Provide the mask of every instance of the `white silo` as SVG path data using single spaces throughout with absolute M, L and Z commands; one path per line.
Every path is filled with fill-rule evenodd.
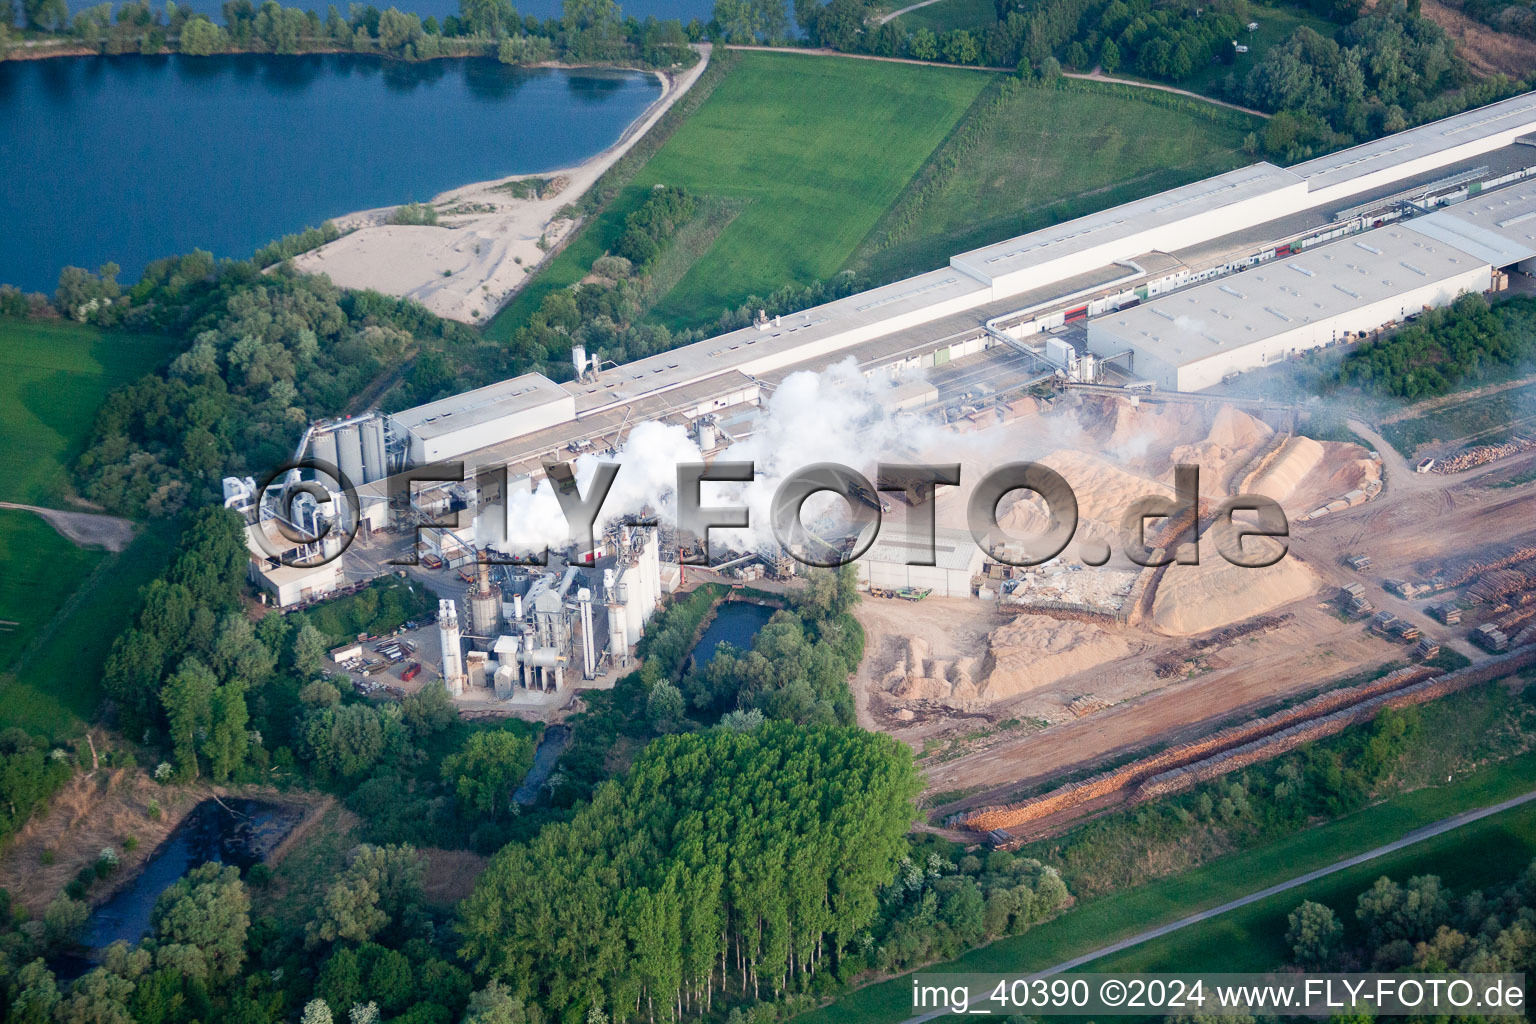
M 382 418 L 374 416 L 359 424 L 363 469 L 363 477 L 354 483 L 364 483 L 382 479 L 388 475 L 385 453 L 384 426 Z
M 364 483 L 361 441 L 357 427 L 352 424 L 340 428 L 334 432 L 340 468 L 347 482 L 355 486 Z
M 334 432 L 328 431 L 323 431 L 316 434 L 313 443 L 313 454 L 315 459 L 335 467 L 339 465 L 338 447 Z
M 438 621 L 442 660 L 443 683 L 449 694 L 455 697 L 463 696 L 464 674 L 460 632 L 455 603 L 450 599 L 440 599 Z

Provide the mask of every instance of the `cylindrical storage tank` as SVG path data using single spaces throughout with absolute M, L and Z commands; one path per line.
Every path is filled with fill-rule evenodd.
M 608 605 L 609 646 L 611 658 L 616 662 L 623 662 L 627 655 L 627 624 L 625 620 L 625 612 L 622 604 L 615 602 Z
M 587 364 L 587 352 L 583 344 L 575 344 L 572 348 L 572 360 L 578 380 L 585 371 Z
M 361 441 L 356 426 L 345 426 L 334 432 L 340 469 L 349 483 L 355 486 L 364 483 Z
M 644 620 L 643 602 L 644 588 L 638 577 L 638 569 L 632 568 L 624 573 L 624 583 L 620 585 L 619 589 L 625 609 L 627 636 L 627 642 L 631 647 L 639 643 L 643 632 Z
M 474 634 L 481 637 L 493 637 L 499 632 L 501 603 L 499 595 L 494 591 L 472 591 L 469 596 L 471 629 Z
M 335 434 L 329 430 L 315 434 L 312 447 L 314 458 L 333 466 L 339 466 L 338 452 Z
M 716 445 L 716 430 L 714 424 L 703 420 L 699 425 L 698 434 L 698 443 L 701 451 L 706 453 L 714 449 Z
M 389 474 L 385 459 L 384 429 L 382 420 L 376 417 L 360 423 L 364 478 L 361 482 L 370 482 L 384 478 Z

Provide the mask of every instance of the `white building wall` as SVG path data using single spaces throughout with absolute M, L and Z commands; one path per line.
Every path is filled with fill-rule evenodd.
M 873 588 L 894 590 L 904 588 L 931 589 L 936 597 L 970 597 L 971 580 L 973 573 L 968 569 L 947 569 L 936 566 L 917 566 L 878 560 L 860 559 L 857 563 L 861 582 Z
M 1227 374 L 1261 368 L 1298 353 L 1338 342 L 1347 333 L 1358 334 L 1378 329 L 1389 322 L 1398 322 L 1428 306 L 1437 307 L 1449 304 L 1462 294 L 1489 288 L 1491 267 L 1483 264 L 1446 280 L 1425 285 L 1393 297 L 1306 324 L 1200 359 L 1174 366 L 1158 354 L 1159 348 L 1145 346 L 1117 335 L 1098 322 L 1088 323 L 1089 349 L 1099 355 L 1110 355 L 1128 348 L 1135 352 L 1134 373 L 1141 378 L 1155 381 L 1160 388 L 1193 392 L 1214 386 Z

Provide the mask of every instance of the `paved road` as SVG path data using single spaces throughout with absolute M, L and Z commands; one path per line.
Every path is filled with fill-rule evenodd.
M 1158 938 L 1333 874 L 1365 863 L 1466 825 L 1536 800 L 1536 789 L 1495 805 L 1463 812 L 1408 833 L 1398 840 L 1298 876 L 1248 895 L 1161 926 L 1156 927 L 1037 972 L 1033 977 L 1046 977 L 1074 969 L 1153 939 Z M 902 1024 L 918 1024 L 948 1015 L 948 1011 L 940 1010 L 910 1018 Z

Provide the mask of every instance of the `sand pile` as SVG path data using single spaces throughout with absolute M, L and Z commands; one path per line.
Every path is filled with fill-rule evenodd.
M 980 658 L 960 657 L 948 660 L 934 658 L 928 641 L 915 637 L 898 638 L 898 650 L 894 662 L 882 677 L 881 685 L 892 697 L 902 700 L 923 700 L 963 702 L 975 698 L 978 692 L 975 676 Z
M 1074 490 L 1078 504 L 1079 525 L 1077 536 L 1117 537 L 1121 520 L 1134 503 L 1148 496 L 1172 497 L 1172 488 L 1126 471 L 1100 456 L 1088 452 L 1061 450 L 1044 457 L 1038 461 L 1060 474 Z M 999 523 L 1006 533 L 1016 536 L 1037 536 L 1049 530 L 1049 519 L 1044 501 L 1036 496 L 1030 495 L 1014 502 L 999 514 Z
M 1232 406 L 1223 406 L 1217 413 L 1205 438 L 1199 441 L 1174 447 L 1169 454 L 1169 473 L 1174 464 L 1191 464 L 1199 467 L 1202 494 L 1209 496 L 1224 494 L 1230 477 L 1273 435 L 1273 430 L 1260 420 Z
M 1315 593 L 1320 583 L 1315 573 L 1291 552 L 1273 565 L 1262 568 L 1246 568 L 1230 564 L 1217 550 L 1213 534 L 1209 530 L 1199 541 L 1199 565 L 1169 565 L 1157 586 L 1152 606 L 1152 623 L 1163 633 L 1180 636 L 1195 635 L 1259 615 Z M 1244 541 L 1244 550 L 1252 553 L 1277 542 L 1252 536 Z
M 1248 486 L 1252 492 L 1266 496 L 1284 505 L 1297 491 L 1303 481 L 1323 462 L 1325 451 L 1322 444 L 1304 436 L 1296 436 L 1287 440 L 1265 469 Z
M 990 649 L 989 667 L 980 683 L 980 696 L 988 701 L 1011 697 L 1042 687 L 1125 656 L 1131 652 L 1131 646 L 1122 636 L 1103 627 L 1088 622 L 1062 621 L 1035 615 L 1022 615 L 992 632 L 988 638 Z

